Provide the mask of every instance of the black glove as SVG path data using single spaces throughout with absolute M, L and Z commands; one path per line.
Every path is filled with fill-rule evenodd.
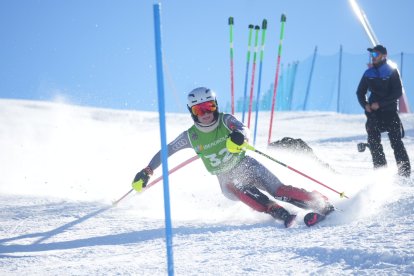
M 245 137 L 244 134 L 237 130 L 235 130 L 229 134 L 229 137 L 231 141 L 237 145 L 241 146 L 245 141 Z
M 152 169 L 149 167 L 144 168 L 144 169 L 137 173 L 133 181 L 132 185 L 133 189 L 134 189 L 139 192 L 143 189 L 142 188 L 146 187 L 150 177 L 153 173 Z

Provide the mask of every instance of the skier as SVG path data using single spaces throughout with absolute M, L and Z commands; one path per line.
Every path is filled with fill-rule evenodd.
M 212 174 L 217 176 L 222 192 L 226 197 L 232 200 L 239 200 L 257 211 L 268 213 L 274 218 L 283 222 L 285 227 L 291 226 L 295 219 L 296 215 L 290 213 L 284 208 L 268 197 L 263 191 L 268 193 L 276 199 L 287 202 L 304 209 L 311 209 L 323 215 L 329 214 L 335 208 L 329 203 L 327 198 L 318 192 L 309 192 L 303 189 L 285 185 L 263 165 L 253 158 L 245 154 L 245 149 L 247 145 L 249 130 L 232 115 L 219 112 L 218 105 L 215 92 L 205 87 L 200 87 L 191 91 L 188 95 L 188 109 L 194 122 L 192 126 L 178 136 L 175 140 L 168 144 L 168 156 L 186 148 L 193 148 L 203 162 L 207 170 Z M 137 173 L 131 186 L 137 191 L 141 191 L 146 185 L 153 172 L 161 163 L 160 150 L 143 170 Z
M 409 157 L 402 141 L 403 131 L 403 127 L 398 114 L 398 100 L 402 95 L 402 84 L 398 70 L 387 62 L 387 49 L 381 45 L 377 45 L 373 48 L 366 49 L 371 53 L 372 63 L 364 73 L 361 79 L 356 93 L 359 102 L 365 112 L 367 118 L 366 125 L 366 129 L 368 136 L 367 141 L 371 152 L 374 168 L 385 167 L 387 163 L 381 142 L 381 132 L 388 132 L 389 139 L 392 147 L 398 168 L 398 174 L 404 177 L 409 177 L 411 172 Z M 368 100 L 366 96 L 368 91 L 371 91 Z

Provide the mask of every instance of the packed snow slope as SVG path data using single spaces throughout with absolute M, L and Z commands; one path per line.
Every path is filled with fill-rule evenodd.
M 122 111 L 81 107 L 58 103 L 6 100 L 0 100 L 0 200 L 2 205 L 0 215 L 0 275 L 165 275 L 167 271 L 164 220 L 163 183 L 159 182 L 140 194 L 132 193 L 113 208 L 111 203 L 130 190 L 130 184 L 136 172 L 143 168 L 160 148 L 158 114 L 149 112 Z M 396 177 L 396 166 L 387 136 L 382 136 L 389 165 L 387 169 L 372 171 L 369 152 L 359 153 L 355 144 L 365 141 L 364 115 L 344 115 L 333 113 L 309 112 L 281 113 L 275 114 L 273 141 L 286 137 L 300 138 L 310 145 L 318 158 L 331 166 L 327 167 L 312 157 L 290 151 L 266 147 L 269 113 L 260 114 L 256 148 L 300 171 L 347 195 L 347 199 L 308 179 L 253 152 L 247 152 L 262 162 L 286 184 L 319 191 L 329 197 L 338 209 L 327 220 L 312 228 L 306 227 L 302 221 L 305 212 L 287 204 L 289 210 L 298 214 L 297 224 L 288 229 L 268 215 L 256 212 L 241 203 L 228 200 L 221 193 L 215 177 L 208 174 L 199 159 L 174 173 L 169 177 L 173 234 L 174 271 L 177 275 L 414 275 L 414 183 Z M 170 141 L 193 123 L 187 114 L 167 114 L 167 140 Z M 406 131 L 405 144 L 412 160 L 414 151 L 414 114 L 402 116 Z M 169 158 L 170 169 L 195 155 L 191 150 L 184 150 Z M 157 168 L 153 179 L 161 175 L 161 168 Z

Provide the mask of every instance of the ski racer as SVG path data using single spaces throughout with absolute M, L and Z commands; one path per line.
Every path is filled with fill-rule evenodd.
M 323 195 L 315 191 L 311 192 L 291 186 L 286 186 L 262 164 L 250 156 L 246 155 L 245 149 L 249 135 L 249 130 L 232 115 L 219 112 L 218 105 L 215 92 L 205 87 L 200 87 L 191 91 L 188 95 L 188 109 L 194 122 L 192 126 L 179 135 L 175 140 L 168 144 L 168 157 L 183 149 L 192 148 L 201 159 L 208 171 L 212 174 L 217 176 L 222 192 L 226 197 L 232 200 L 239 200 L 257 211 L 267 213 L 276 219 L 283 222 L 285 227 L 291 226 L 295 220 L 296 215 L 290 213 L 284 208 L 268 197 L 264 192 L 281 201 L 290 203 L 300 208 L 313 210 L 323 215 L 333 212 L 334 208 Z M 141 191 L 145 187 L 154 171 L 161 163 L 161 154 L 159 150 L 144 169 L 137 173 L 132 183 L 132 187 L 137 191 Z

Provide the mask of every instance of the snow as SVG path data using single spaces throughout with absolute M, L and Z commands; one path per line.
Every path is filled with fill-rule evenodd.
M 132 193 L 113 208 L 111 203 L 129 191 L 131 181 L 137 171 L 146 166 L 152 156 L 160 148 L 158 114 L 153 112 L 123 111 L 82 107 L 59 103 L 11 100 L 2 99 L 0 103 L 0 199 L 2 206 L 0 214 L 0 275 L 167 275 L 164 220 L 163 186 L 161 181 L 140 194 Z M 414 275 L 414 185 L 412 180 L 404 181 L 396 176 L 396 166 L 387 136 L 382 136 L 389 165 L 387 169 L 372 171 L 369 152 L 359 153 L 355 145 L 365 140 L 364 115 L 345 115 L 323 112 L 275 112 L 273 141 L 286 137 L 301 138 L 312 147 L 318 158 L 331 166 L 332 170 L 308 156 L 283 150 L 266 148 L 269 113 L 260 114 L 256 148 L 347 195 L 347 199 L 253 152 L 248 152 L 267 166 L 286 184 L 318 191 L 328 196 L 339 209 L 317 226 L 308 229 L 302 222 L 305 212 L 293 206 L 285 205 L 289 210 L 298 214 L 297 224 L 288 229 L 268 215 L 256 212 L 241 203 L 228 200 L 221 193 L 215 177 L 208 174 L 199 160 L 195 161 L 169 176 L 173 238 L 174 272 L 179 275 Z M 188 114 L 167 114 L 167 137 L 169 142 L 192 123 Z M 402 114 L 402 119 L 406 129 L 405 145 L 412 158 L 414 150 L 414 114 Z M 169 158 L 169 169 L 194 156 L 192 150 L 185 150 Z M 162 174 L 160 168 L 155 171 L 154 179 Z

